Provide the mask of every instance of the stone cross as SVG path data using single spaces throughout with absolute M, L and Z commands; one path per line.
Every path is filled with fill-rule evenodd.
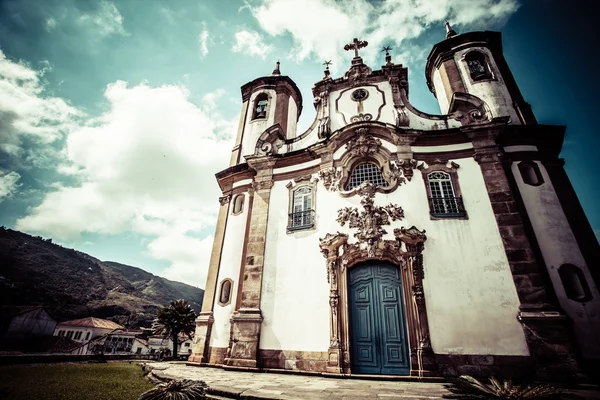
M 369 43 L 366 41 L 359 41 L 357 38 L 353 38 L 353 43 L 347 44 L 344 46 L 344 50 L 348 51 L 352 49 L 355 51 L 355 58 L 359 57 L 358 53 L 358 49 L 366 47 Z

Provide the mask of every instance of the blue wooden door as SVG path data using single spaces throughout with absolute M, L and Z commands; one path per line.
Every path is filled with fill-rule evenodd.
M 382 263 L 364 263 L 349 270 L 349 303 L 352 373 L 406 375 L 410 374 L 410 367 L 401 281 L 399 275 L 399 269 L 393 266 Z

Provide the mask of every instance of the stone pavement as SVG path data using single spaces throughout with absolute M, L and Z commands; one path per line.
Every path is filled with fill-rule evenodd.
M 152 368 L 153 374 L 161 378 L 169 378 L 199 380 L 205 381 L 210 388 L 212 393 L 224 397 L 214 397 L 220 399 L 237 399 L 260 400 L 272 399 L 291 400 L 406 400 L 441 399 L 443 394 L 449 393 L 441 383 L 429 383 L 414 381 L 396 381 L 338 378 L 327 377 L 259 372 L 246 372 L 226 370 L 219 368 L 188 366 L 180 362 L 167 362 L 159 363 L 150 362 L 145 363 Z M 600 400 L 600 393 L 591 391 L 575 391 L 583 399 Z

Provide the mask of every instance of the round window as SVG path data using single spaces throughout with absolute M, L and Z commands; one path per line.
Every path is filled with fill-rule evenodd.
M 354 91 L 353 91 L 351 95 L 352 99 L 355 101 L 361 101 L 365 100 L 368 96 L 368 91 L 364 89 L 358 89 Z

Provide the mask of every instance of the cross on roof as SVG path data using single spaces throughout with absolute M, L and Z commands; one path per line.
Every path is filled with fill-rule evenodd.
M 348 51 L 352 49 L 355 51 L 355 58 L 359 57 L 358 53 L 358 49 L 366 47 L 369 43 L 366 41 L 359 41 L 357 38 L 353 38 L 353 43 L 347 44 L 344 46 L 344 50 Z

